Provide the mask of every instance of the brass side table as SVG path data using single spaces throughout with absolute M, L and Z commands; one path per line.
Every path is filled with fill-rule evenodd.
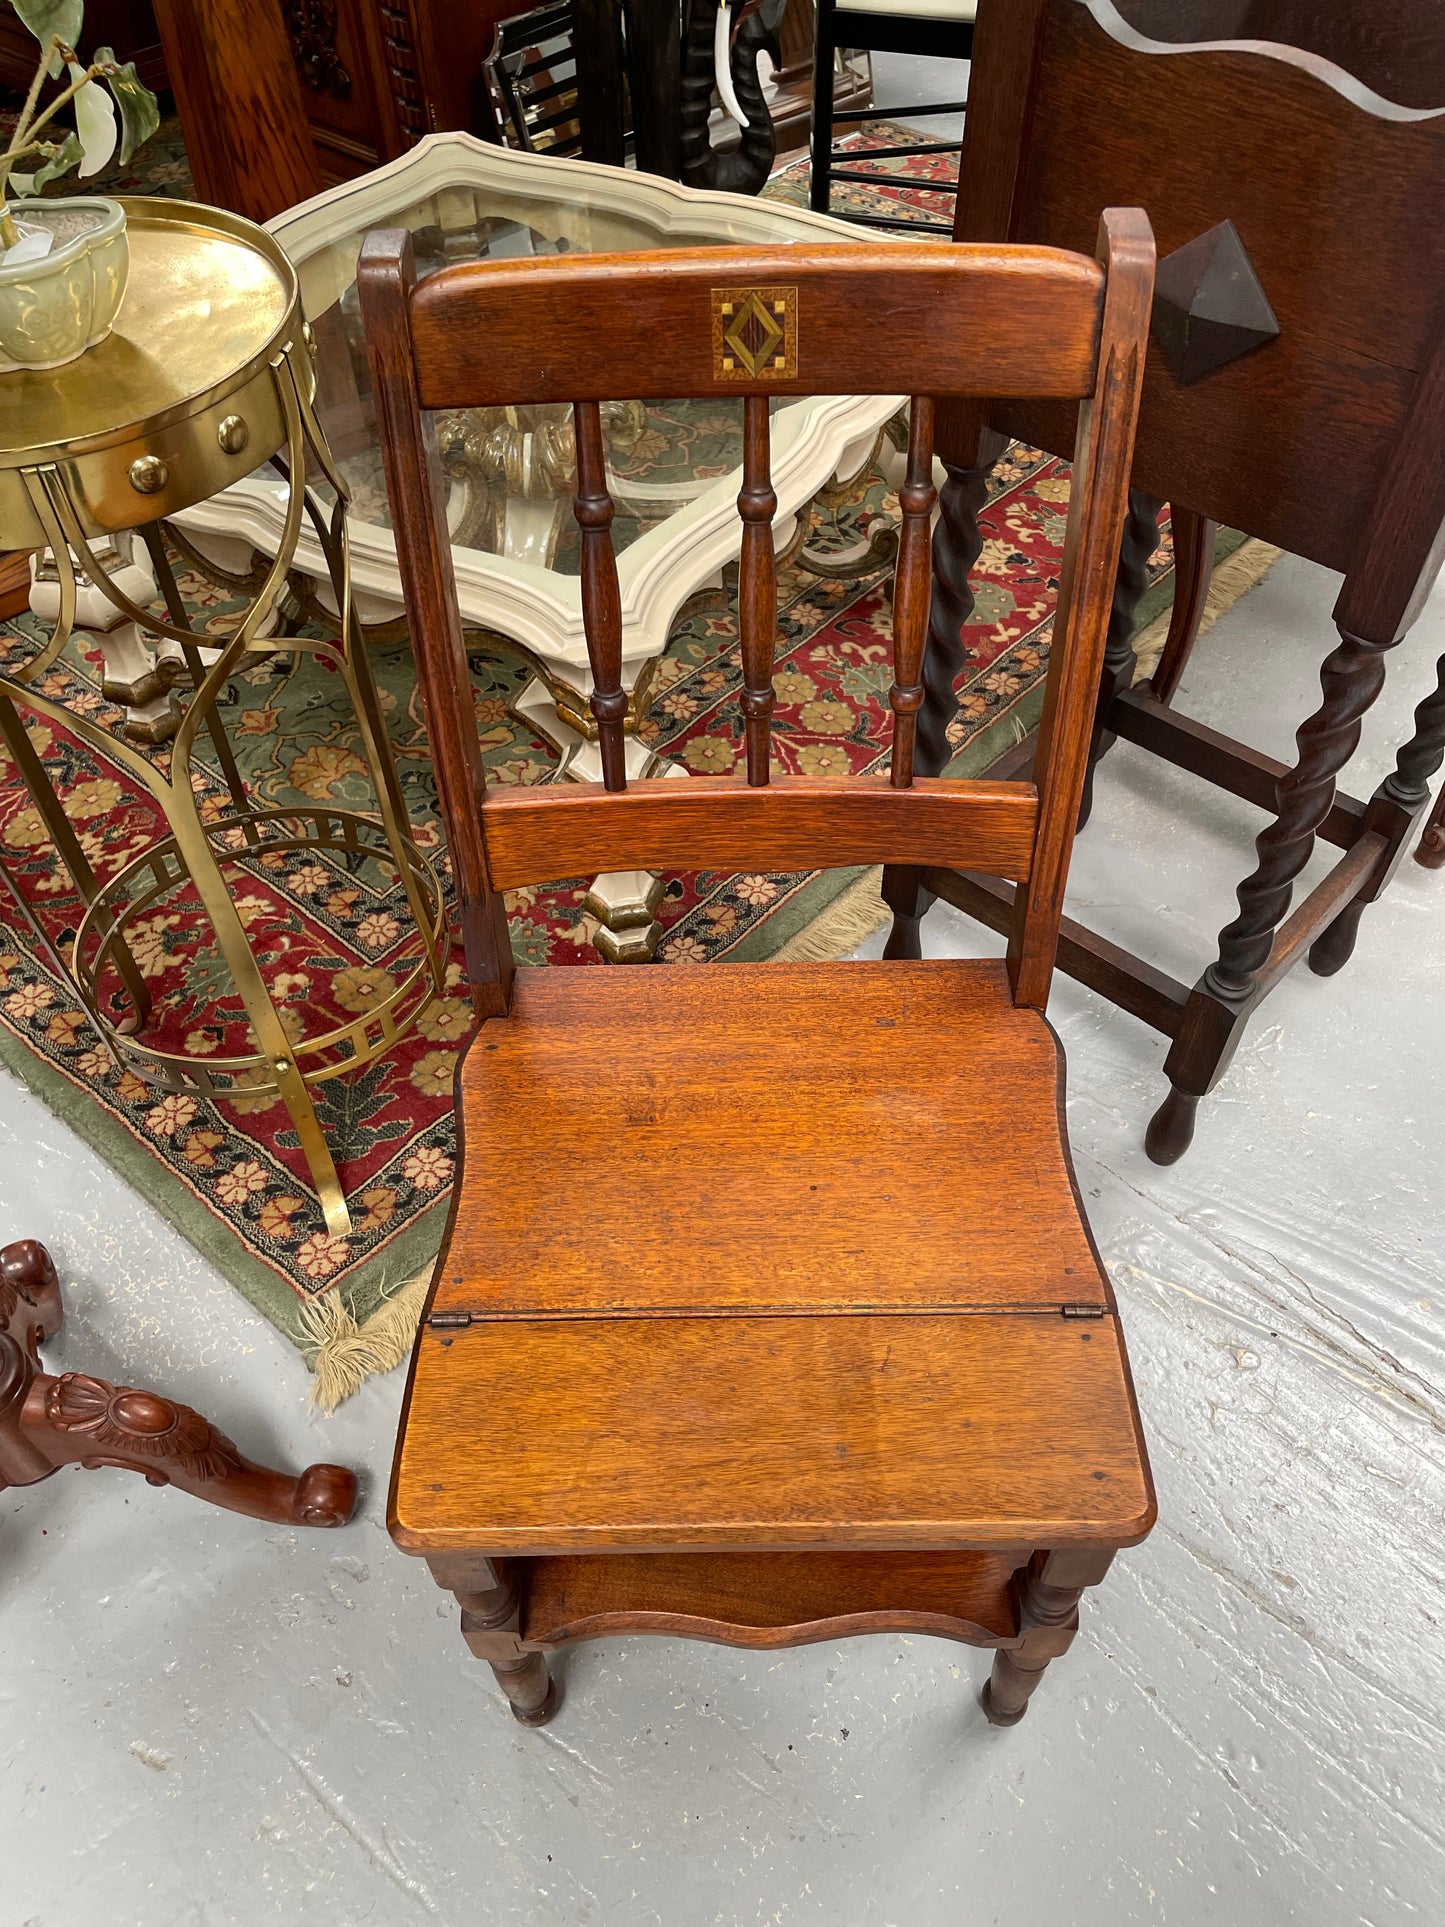
M 310 1086 L 360 1068 L 390 1047 L 443 989 L 445 924 L 441 884 L 412 839 L 352 596 L 345 516 L 347 491 L 313 413 L 314 353 L 293 267 L 268 234 L 237 216 L 172 200 L 127 199 L 131 278 L 113 335 L 61 370 L 0 375 L 0 549 L 50 549 L 58 582 L 58 611 L 50 637 L 27 664 L 0 677 L 0 731 L 86 907 L 69 961 L 81 1003 L 117 1061 L 158 1087 L 218 1098 L 275 1094 L 283 1100 L 311 1170 L 330 1233 L 352 1229 L 335 1166 L 313 1106 Z M 303 848 L 389 863 L 404 887 L 419 942 L 385 999 L 353 1020 L 297 1041 L 289 1038 L 251 949 L 223 870 L 229 863 Z M 218 696 L 245 654 L 278 650 L 315 652 L 332 662 L 348 691 L 378 808 L 375 815 L 329 807 L 257 808 L 249 798 L 217 713 Z M 131 743 L 40 693 L 35 684 L 61 653 L 77 621 L 78 576 L 128 621 L 179 648 L 191 694 L 174 734 L 168 771 Z M 191 629 L 161 537 L 165 519 L 226 488 L 269 459 L 286 481 L 285 530 L 251 603 L 208 667 L 216 639 Z M 253 1030 L 253 1052 L 201 1061 L 145 1039 L 150 1000 L 126 941 L 127 926 L 189 883 L 195 890 Z M 170 832 L 100 886 L 15 708 L 17 699 L 119 761 L 158 803 Z M 338 617 L 336 639 L 271 634 L 304 520 L 321 548 Z M 112 539 L 132 530 L 142 541 L 171 618 L 163 622 L 128 595 Z M 190 775 L 200 731 L 207 731 L 231 801 L 222 815 L 204 824 Z M 309 462 L 334 491 L 329 508 L 306 483 Z M 99 994 L 108 969 L 123 987 L 118 998 Z

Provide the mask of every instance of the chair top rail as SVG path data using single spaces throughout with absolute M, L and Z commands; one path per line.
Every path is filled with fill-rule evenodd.
M 604 400 L 621 396 L 797 395 L 854 393 L 1083 398 L 1093 390 L 1105 282 L 1099 262 L 1058 249 L 940 243 L 888 250 L 850 243 L 769 248 L 702 248 L 457 264 L 421 280 L 411 297 L 413 352 L 420 403 L 426 408 Z M 625 284 L 630 327 L 618 337 L 618 284 Z

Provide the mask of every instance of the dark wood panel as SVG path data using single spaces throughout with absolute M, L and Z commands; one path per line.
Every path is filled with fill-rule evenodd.
M 275 0 L 210 0 L 203 9 L 185 0 L 156 0 L 156 10 L 198 200 L 222 206 L 261 223 L 321 190 L 322 181 L 306 125 L 288 36 Z
M 1310 74 L 1249 53 L 1134 54 L 1117 46 L 1079 5 L 1048 7 L 1020 179 L 1010 173 L 1023 136 L 1003 125 L 1023 104 L 994 103 L 966 130 L 959 235 L 1087 247 L 1100 204 L 1139 204 L 1151 215 L 1161 258 L 1226 219 L 1233 220 L 1281 326 L 1279 338 L 1188 387 L 1175 382 L 1156 353 L 1149 357 L 1134 464 L 1135 485 L 1336 568 L 1347 568 L 1438 322 L 1443 287 L 1438 250 L 1420 250 L 1420 236 L 1445 231 L 1445 120 L 1406 124 L 1376 119 Z M 975 69 L 986 101 L 1028 49 L 1038 6 L 983 8 Z M 1070 448 L 1069 411 L 1009 408 L 1001 412 L 1010 428 L 1061 454 Z M 1288 84 L 1288 135 L 1281 136 L 1282 89 Z

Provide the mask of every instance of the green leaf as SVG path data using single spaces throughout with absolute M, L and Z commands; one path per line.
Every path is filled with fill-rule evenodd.
M 43 158 L 40 166 L 31 174 L 11 173 L 7 184 L 10 191 L 19 196 L 34 194 L 78 164 L 84 158 L 81 144 L 75 133 L 68 133 L 65 139 Z
M 14 11 L 43 47 L 48 45 L 53 36 L 58 36 L 64 46 L 75 49 L 81 36 L 84 11 L 84 0 L 12 0 Z M 61 71 L 61 59 L 56 55 L 49 62 L 49 73 L 57 78 Z
M 116 111 L 108 94 L 93 80 L 80 86 L 72 102 L 77 132 L 85 156 L 79 171 L 80 178 L 92 177 L 109 162 L 116 148 L 117 136 Z M 76 63 L 70 63 L 69 72 L 72 82 L 82 82 L 87 70 Z
M 157 97 L 140 82 L 134 61 L 120 64 L 109 47 L 97 50 L 93 62 L 107 69 L 105 76 L 120 112 L 121 137 L 118 161 L 121 166 L 127 165 L 139 147 L 157 131 L 160 119 Z

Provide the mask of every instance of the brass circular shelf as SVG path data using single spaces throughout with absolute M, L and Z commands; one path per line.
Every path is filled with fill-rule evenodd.
M 117 1061 L 157 1088 L 223 1099 L 282 1094 L 278 1078 L 292 1067 L 257 1050 L 238 1056 L 197 1056 L 149 1044 L 134 1026 L 146 1013 L 128 1011 L 118 1016 L 102 998 L 103 980 L 132 923 L 191 881 L 174 837 L 166 837 L 105 881 L 83 917 L 72 949 L 71 972 L 88 1015 Z M 309 1086 L 362 1068 L 396 1044 L 440 994 L 428 957 L 445 945 L 446 927 L 442 883 L 430 863 L 410 838 L 401 838 L 413 879 L 427 905 L 429 931 L 413 931 L 410 941 L 418 947 L 391 993 L 351 1020 L 311 1037 L 289 1039 L 295 1067 Z M 342 852 L 353 860 L 375 861 L 396 869 L 381 820 L 357 811 L 298 807 L 229 814 L 204 828 L 221 872 L 245 866 L 256 857 L 304 849 Z M 151 881 L 130 895 L 130 886 L 148 871 Z

